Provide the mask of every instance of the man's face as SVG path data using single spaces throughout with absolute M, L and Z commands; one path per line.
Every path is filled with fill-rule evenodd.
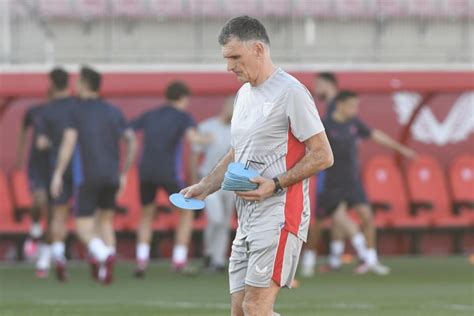
M 315 84 L 316 88 L 315 89 L 315 95 L 319 101 L 326 102 L 330 101 L 329 100 L 331 91 L 335 88 L 334 87 L 332 83 L 322 78 L 317 77 Z
M 342 102 L 338 105 L 344 116 L 344 117 L 348 118 L 352 118 L 357 116 L 358 115 L 359 105 L 360 102 L 358 97 L 352 97 Z
M 263 52 L 256 46 L 263 45 L 256 42 L 243 42 L 234 38 L 222 47 L 222 53 L 227 62 L 227 70 L 235 73 L 239 81 L 243 83 L 255 81 L 259 74 L 261 63 L 260 59 L 261 59 Z

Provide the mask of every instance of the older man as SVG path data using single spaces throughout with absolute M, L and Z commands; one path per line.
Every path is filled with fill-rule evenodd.
M 219 35 L 219 40 L 228 70 L 236 74 L 237 78 L 244 83 L 237 94 L 231 128 L 231 148 L 212 171 L 197 184 L 182 190 L 184 196 L 203 199 L 220 188 L 228 164 L 232 162 L 250 163 L 261 175 L 251 180 L 259 185 L 255 191 L 237 192 L 238 229 L 232 248 L 229 269 L 229 279 L 232 302 L 232 315 L 272 315 L 274 303 L 281 287 L 290 287 L 294 276 L 302 244 L 306 240 L 310 216 L 309 193 L 309 177 L 315 173 L 331 166 L 333 162 L 332 152 L 321 121 L 310 93 L 300 82 L 273 64 L 270 54 L 270 41 L 264 26 L 256 19 L 242 15 L 228 21 Z

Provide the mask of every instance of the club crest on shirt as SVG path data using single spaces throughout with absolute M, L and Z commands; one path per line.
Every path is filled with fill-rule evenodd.
M 264 102 L 262 110 L 263 116 L 266 117 L 269 115 L 274 105 L 274 103 L 268 102 Z

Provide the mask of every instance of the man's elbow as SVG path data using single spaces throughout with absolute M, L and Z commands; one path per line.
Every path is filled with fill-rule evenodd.
M 333 150 L 328 150 L 325 156 L 325 158 L 323 162 L 323 168 L 321 169 L 326 169 L 332 167 L 334 163 L 334 157 L 332 151 Z

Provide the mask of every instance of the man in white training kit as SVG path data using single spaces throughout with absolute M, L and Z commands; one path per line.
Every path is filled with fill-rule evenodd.
M 227 255 L 230 233 L 230 221 L 235 208 L 235 196 L 233 192 L 220 190 L 210 195 L 206 198 L 207 227 L 204 232 L 204 243 L 205 269 L 209 272 L 224 272 L 227 259 Z M 234 97 L 227 99 L 220 113 L 216 116 L 208 119 L 199 124 L 198 129 L 200 133 L 208 135 L 212 138 L 212 142 L 207 145 L 194 145 L 191 160 L 193 176 L 193 180 L 200 179 L 211 172 L 213 168 L 219 161 L 230 149 L 231 137 L 231 122 L 233 111 Z M 204 154 L 202 163 L 198 169 L 198 164 L 201 154 Z
M 227 69 L 236 74 L 239 81 L 244 83 L 237 95 L 231 127 L 231 148 L 212 171 L 198 183 L 181 191 L 187 197 L 202 199 L 220 189 L 227 167 L 231 162 L 248 163 L 259 172 L 260 176 L 250 180 L 258 184 L 257 190 L 237 193 L 238 229 L 233 243 L 229 266 L 229 279 L 232 304 L 232 315 L 263 316 L 273 315 L 273 306 L 281 287 L 290 287 L 294 277 L 302 245 L 307 236 L 310 216 L 309 179 L 313 174 L 331 166 L 333 162 L 332 152 L 321 121 L 310 93 L 300 82 L 273 64 L 270 55 L 269 38 L 263 25 L 256 19 L 242 15 L 228 21 L 219 35 L 223 56 L 227 62 Z

